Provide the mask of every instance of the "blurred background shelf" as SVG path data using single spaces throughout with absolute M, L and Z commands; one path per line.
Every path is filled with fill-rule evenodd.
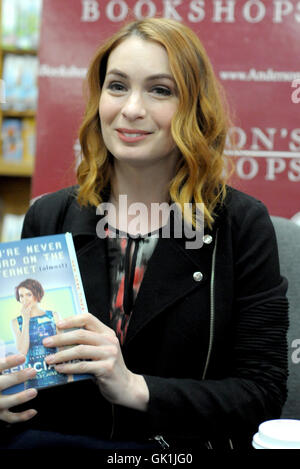
M 14 46 L 8 47 L 10 46 L 2 45 L 1 50 L 2 48 L 2 53 L 11 53 L 21 55 L 27 55 L 25 54 L 32 55 L 37 55 L 37 50 L 35 49 L 24 49 L 18 48 Z
M 36 111 L 34 110 L 27 110 L 21 111 L 10 109 L 12 110 L 2 110 L 2 116 L 5 117 L 23 118 L 26 117 L 35 117 L 36 115 Z
M 0 78 L 4 81 L 5 101 L 0 102 L 0 241 L 7 241 L 7 233 L 14 235 L 13 223 L 16 223 L 16 236 L 20 225 L 20 221 L 29 207 L 31 194 L 31 180 L 34 170 L 36 121 L 36 109 L 38 85 L 38 54 L 39 34 L 42 0 L 0 0 Z M 4 233 L 5 229 L 9 224 L 9 229 Z
M 31 163 L 26 163 L 10 162 L 4 161 L 0 159 L 0 176 L 17 177 L 31 177 L 33 173 L 33 164 Z

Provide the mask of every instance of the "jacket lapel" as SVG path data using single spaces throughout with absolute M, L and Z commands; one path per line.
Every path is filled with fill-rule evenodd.
M 149 321 L 179 300 L 196 289 L 200 289 L 210 281 L 212 252 L 214 245 L 213 241 L 209 244 L 205 244 L 200 248 L 196 250 L 190 249 L 186 249 L 185 244 L 188 240 L 184 238 L 179 239 L 173 238 L 168 239 L 160 238 L 154 251 L 149 261 L 135 302 L 126 337 L 125 347 L 135 336 Z M 203 276 L 202 281 L 197 281 L 194 276 L 195 272 L 200 272 Z

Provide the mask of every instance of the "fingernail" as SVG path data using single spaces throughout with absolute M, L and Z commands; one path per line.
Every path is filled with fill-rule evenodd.
M 54 361 L 54 356 L 52 355 L 48 355 L 45 359 L 47 363 L 53 363 Z
M 37 415 L 37 411 L 34 409 L 29 409 L 27 412 L 27 417 L 30 418 L 31 418 Z
M 38 394 L 37 393 L 36 389 L 32 388 L 33 389 L 29 389 L 27 392 L 27 396 L 30 397 L 34 397 Z
M 47 346 L 50 345 L 54 344 L 53 343 L 53 339 L 51 338 L 47 338 L 43 340 L 43 344 Z
M 57 322 L 57 326 L 60 328 L 64 327 L 65 325 L 66 327 L 66 321 L 64 320 L 60 320 Z

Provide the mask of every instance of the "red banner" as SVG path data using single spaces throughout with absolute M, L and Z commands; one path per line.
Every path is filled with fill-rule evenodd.
M 108 0 L 44 0 L 40 49 L 37 156 L 33 185 L 33 197 L 59 189 L 75 182 L 75 167 L 80 149 L 77 138 L 77 132 L 84 108 L 82 84 L 89 61 L 100 42 L 122 26 L 124 22 L 149 16 L 163 16 L 184 22 L 195 31 L 202 41 L 213 64 L 215 72 L 225 88 L 229 102 L 234 113 L 234 126 L 230 131 L 236 138 L 235 174 L 231 184 L 260 199 L 267 205 L 271 214 L 291 218 L 300 213 L 300 71 L 299 54 L 300 32 L 300 1 L 286 0 L 189 0 Z M 234 151 L 227 146 L 228 158 Z

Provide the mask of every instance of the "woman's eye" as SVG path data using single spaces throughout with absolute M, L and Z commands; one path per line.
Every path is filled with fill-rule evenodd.
M 125 86 L 122 84 L 118 82 L 113 82 L 108 85 L 108 89 L 115 92 L 120 92 L 125 91 Z
M 172 95 L 172 93 L 170 89 L 166 87 L 161 86 L 157 86 L 152 88 L 152 92 L 154 92 L 156 94 L 163 96 L 168 96 Z

